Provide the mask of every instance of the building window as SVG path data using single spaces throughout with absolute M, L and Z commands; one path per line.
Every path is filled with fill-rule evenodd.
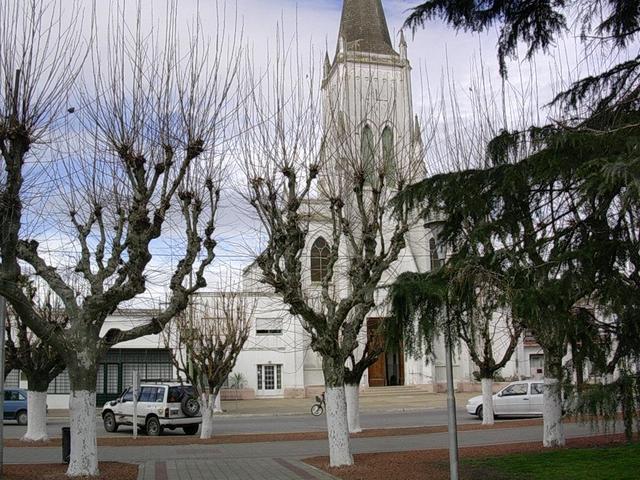
M 48 391 L 49 394 L 70 394 L 70 383 L 68 371 L 66 369 L 61 373 L 49 384 Z
M 320 282 L 327 276 L 330 251 L 329 245 L 323 237 L 319 237 L 312 245 L 310 255 L 310 260 L 311 282 Z
M 371 128 L 367 125 L 365 125 L 362 131 L 361 144 L 361 159 L 365 178 L 365 182 L 371 185 L 375 178 L 375 163 L 374 159 L 375 155 L 374 137 Z
M 256 335 L 275 335 L 282 334 L 283 324 L 283 320 L 280 318 L 256 318 Z
M 257 386 L 258 390 L 267 391 L 279 390 L 282 389 L 282 365 L 257 365 Z
M 104 379 L 105 373 L 104 374 L 105 365 L 103 364 L 99 364 L 98 366 L 97 373 L 96 394 L 104 394 L 105 392 L 105 383 Z
M 431 238 L 429 242 L 430 258 L 431 266 L 431 270 L 435 270 L 441 267 L 444 263 L 443 259 L 440 257 L 440 253 L 436 243 L 435 239 Z
M 16 369 L 9 371 L 11 372 L 7 374 L 7 376 L 5 380 L 5 387 L 8 388 L 19 388 L 20 386 L 20 370 L 14 370 Z
M 384 129 L 382 135 L 382 141 L 383 157 L 386 177 L 389 185 L 394 186 L 396 178 L 396 168 L 394 154 L 394 147 L 393 132 L 391 128 L 387 126 Z

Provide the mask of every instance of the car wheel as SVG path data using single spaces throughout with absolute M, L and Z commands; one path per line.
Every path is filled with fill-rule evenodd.
M 159 436 L 162 432 L 162 428 L 160 423 L 157 417 L 149 417 L 146 422 L 145 426 L 146 432 L 148 436 Z
M 186 416 L 191 417 L 197 416 L 200 411 L 200 405 L 198 399 L 195 397 L 187 397 L 185 396 L 181 403 L 181 407 L 183 412 Z
M 28 416 L 27 411 L 23 410 L 22 410 L 18 412 L 17 411 L 16 418 L 18 425 L 27 425 L 28 421 Z
M 476 414 L 480 420 L 483 420 L 483 406 L 481 405 L 477 408 L 476 413 Z
M 103 421 L 105 430 L 110 433 L 116 432 L 119 426 L 116 421 L 115 416 L 112 412 L 106 412 L 103 417 Z
M 196 424 L 194 425 L 185 425 L 183 428 L 184 433 L 187 435 L 194 435 L 198 432 L 199 426 L 200 425 Z

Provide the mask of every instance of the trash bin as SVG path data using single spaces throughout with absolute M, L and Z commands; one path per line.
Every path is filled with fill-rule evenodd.
M 62 427 L 62 459 L 64 463 L 70 463 L 70 427 Z

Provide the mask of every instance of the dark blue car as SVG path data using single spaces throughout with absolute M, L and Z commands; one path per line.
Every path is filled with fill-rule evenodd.
M 27 407 L 27 390 L 12 388 L 10 389 L 5 389 L 4 394 L 4 420 L 16 420 L 19 425 L 26 425 L 28 420 Z

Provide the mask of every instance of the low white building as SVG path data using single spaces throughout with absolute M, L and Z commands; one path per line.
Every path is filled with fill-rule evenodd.
M 176 378 L 170 352 L 165 346 L 165 342 L 161 335 L 151 335 L 122 343 L 110 349 L 105 358 L 99 365 L 96 389 L 97 397 L 97 405 L 101 406 L 106 401 L 116 398 L 126 387 L 132 383 L 133 372 L 137 371 L 140 379 Z M 151 318 L 152 312 L 145 310 L 128 310 L 116 312 L 107 318 L 100 333 L 105 334 L 110 328 L 128 329 L 147 321 Z M 48 409 L 67 409 L 69 405 L 70 382 L 66 369 L 49 386 L 47 400 Z M 26 379 L 22 378 L 18 371 L 14 371 L 9 374 L 6 385 L 10 386 L 28 388 Z

